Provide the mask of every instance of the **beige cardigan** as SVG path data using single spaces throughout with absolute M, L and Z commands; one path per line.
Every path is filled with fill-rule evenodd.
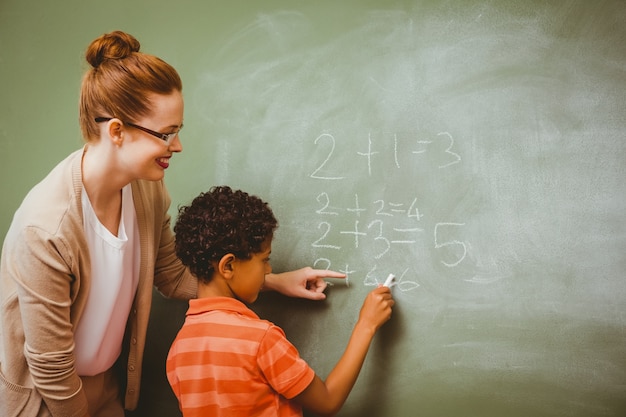
M 43 400 L 52 416 L 74 417 L 86 414 L 88 405 L 73 365 L 73 329 L 83 313 L 90 283 L 90 260 L 84 236 L 81 201 L 81 161 L 84 148 L 73 153 L 55 167 L 46 178 L 31 190 L 16 213 L 5 239 L 2 251 L 0 277 L 0 416 L 36 416 Z M 127 382 L 124 407 L 131 410 L 137 407 L 144 348 L 154 286 L 167 297 L 188 299 L 196 296 L 197 282 L 175 256 L 173 235 L 168 214 L 170 199 L 163 182 L 134 181 L 132 188 L 139 229 L 141 254 L 139 284 L 128 321 L 123 355 L 126 360 Z

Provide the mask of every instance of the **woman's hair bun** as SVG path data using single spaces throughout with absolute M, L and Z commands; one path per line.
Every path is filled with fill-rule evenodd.
M 96 68 L 105 61 L 111 59 L 115 60 L 125 58 L 129 56 L 134 52 L 138 52 L 140 48 L 140 44 L 138 40 L 131 35 L 121 31 L 115 31 L 103 35 L 93 41 L 89 46 L 86 53 L 86 60 L 92 67 Z

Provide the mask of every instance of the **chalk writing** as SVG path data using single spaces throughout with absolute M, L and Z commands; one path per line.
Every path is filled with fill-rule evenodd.
M 356 213 L 357 217 L 360 217 L 361 212 L 363 212 L 367 210 L 363 208 L 360 208 L 358 194 L 355 194 L 355 207 L 353 208 L 347 208 L 347 211 Z
M 331 266 L 331 262 L 330 259 L 326 258 L 319 258 L 315 260 L 313 264 L 313 268 L 321 269 L 325 270 L 329 270 Z M 325 264 L 322 266 L 320 266 L 320 263 Z
M 412 290 L 418 288 L 420 285 L 415 281 L 413 281 L 405 279 L 405 275 L 406 275 L 409 269 L 407 267 L 398 278 L 397 276 L 395 281 L 396 281 L 395 285 L 397 285 L 401 291 L 405 291 L 404 292 Z
M 365 156 L 367 160 L 368 172 L 368 173 L 371 177 L 371 166 L 372 156 L 377 154 L 380 152 L 374 152 L 370 149 L 372 148 L 371 134 L 369 134 L 368 137 L 368 148 L 367 152 L 357 152 L 357 154 L 361 156 Z
M 467 253 L 467 247 L 465 243 L 458 240 L 445 241 L 440 243 L 438 240 L 438 231 L 440 227 L 459 226 L 464 226 L 464 223 L 437 223 L 434 228 L 434 234 L 435 248 L 439 249 L 441 248 L 453 246 L 460 246 L 464 252 L 462 254 L 456 262 L 450 263 L 443 261 L 440 262 L 449 267 L 452 267 L 456 266 L 464 260 Z
M 415 195 L 405 199 L 372 196 L 372 191 L 368 190 L 366 199 L 355 192 L 351 203 L 342 203 L 344 195 L 334 196 L 325 190 L 317 193 L 314 213 L 319 217 L 317 237 L 310 246 L 321 251 L 332 251 L 336 255 L 319 257 L 313 264 L 332 269 L 331 258 L 345 250 L 353 249 L 364 250 L 372 260 L 361 273 L 347 264 L 337 270 L 346 274 L 346 285 L 349 285 L 350 276 L 357 273 L 363 274 L 363 284 L 367 286 L 383 284 L 379 280 L 392 271 L 379 271 L 379 264 L 399 249 L 406 253 L 417 253 L 424 248 L 424 240 L 429 238 L 426 232 L 425 213 L 420 211 L 419 197 Z M 406 165 L 406 159 L 436 152 L 440 155 L 435 158 L 436 169 L 445 169 L 461 162 L 462 158 L 456 149 L 454 137 L 448 132 L 442 131 L 430 138 L 416 140 L 414 146 L 401 153 L 400 146 L 407 146 L 407 142 L 400 143 L 397 134 L 393 134 L 392 154 L 384 158 L 385 145 L 374 141 L 371 131 L 367 136 L 365 148 L 355 152 L 357 162 L 364 159 L 368 178 L 374 175 L 374 160 L 390 162 L 395 169 L 410 168 L 410 164 L 423 164 L 415 158 Z M 457 237 L 465 223 L 456 221 L 434 221 L 430 218 L 428 229 L 432 228 L 432 249 L 439 253 L 440 263 L 448 268 L 455 268 L 467 259 L 468 243 Z M 323 181 L 344 181 L 350 178 L 353 168 L 342 162 L 341 156 L 337 152 L 337 139 L 329 133 L 323 133 L 314 140 L 314 145 L 323 147 L 323 157 L 308 177 Z M 397 278 L 395 285 L 402 291 L 412 291 L 420 286 L 416 281 L 406 279 L 408 267 Z M 344 173 L 340 169 L 351 169 Z
M 433 140 L 425 139 L 419 139 L 414 142 L 419 146 L 410 150 L 410 154 L 419 155 L 429 152 L 442 152 L 447 160 L 438 165 L 438 169 L 443 169 L 459 163 L 463 160 L 460 155 L 455 149 L 455 141 L 453 136 L 448 132 L 443 131 L 436 134 Z M 337 141 L 334 135 L 327 133 L 323 133 L 314 140 L 314 145 L 321 146 L 326 150 L 325 157 L 318 163 L 313 171 L 308 177 L 320 180 L 331 180 L 333 181 L 346 179 L 347 175 L 322 173 L 332 168 L 337 169 L 342 166 L 336 161 L 334 161 Z M 368 176 L 373 176 L 373 167 L 374 157 L 381 156 L 382 152 L 378 150 L 374 150 L 374 143 L 370 132 L 367 139 L 366 150 L 355 152 L 357 156 L 365 158 Z M 400 170 L 401 166 L 399 156 L 400 152 L 398 138 L 398 134 L 393 134 L 393 162 L 396 168 Z M 443 141 L 444 148 L 435 145 Z
M 334 211 L 327 211 L 326 209 L 329 207 L 330 201 L 328 194 L 325 192 L 323 192 L 317 196 L 317 200 L 318 202 L 323 204 L 324 206 L 320 209 L 315 212 L 318 214 L 338 215 L 340 213 L 338 213 Z
M 310 174 L 311 178 L 327 180 L 339 180 L 345 178 L 341 176 L 323 176 L 317 175 L 325 166 L 331 158 L 335 149 L 335 139 L 332 135 L 328 134 L 322 134 L 315 139 L 316 146 L 321 139 L 328 139 L 331 146 L 325 159 L 317 168 L 314 172 Z
M 335 249 L 338 250 L 342 248 L 339 246 L 329 244 L 325 244 L 319 243 L 326 239 L 327 236 L 331 228 L 331 224 L 327 222 L 322 222 L 318 225 L 318 229 L 320 229 L 324 231 L 322 236 L 312 244 L 313 247 Z
M 451 157 L 451 161 L 445 164 L 439 165 L 439 168 L 445 168 L 460 162 L 461 159 L 460 155 L 452 150 L 454 146 L 454 139 L 450 133 L 446 132 L 441 132 L 436 135 L 443 140 L 447 140 L 447 147 L 444 152 Z M 411 151 L 414 154 L 421 154 L 427 152 L 427 147 L 420 147 L 419 149 Z M 425 140 L 418 140 L 417 143 L 419 145 L 429 145 L 433 143 L 433 141 Z
M 393 286 L 397 286 L 399 290 L 405 292 L 413 290 L 421 286 L 418 282 L 404 278 L 409 270 L 407 267 L 398 278 L 396 276 Z M 377 267 L 375 264 L 365 275 L 363 283 L 366 286 L 378 286 L 383 284 L 382 280 L 378 280 L 380 274 L 376 273 Z M 345 268 L 337 268 L 338 271 L 345 274 L 347 276 L 344 280 L 346 286 L 350 286 L 350 275 L 358 271 L 352 270 L 346 264 Z M 319 267 L 319 263 L 323 263 L 325 269 L 331 269 L 332 264 L 330 260 L 326 258 L 319 258 L 313 263 L 314 267 Z
M 371 236 L 376 240 L 385 242 L 386 247 L 390 243 L 415 243 L 415 238 L 404 238 L 388 239 L 384 237 L 384 223 L 382 219 L 377 219 L 373 220 L 366 225 L 364 229 L 359 228 L 361 227 L 358 218 L 354 223 L 354 227 L 349 230 L 340 230 L 339 234 L 354 236 L 354 247 L 359 248 L 360 237 Z M 403 215 L 407 218 L 416 221 L 420 221 L 422 217 L 417 206 L 417 198 L 414 198 L 410 204 L 400 203 L 388 203 L 383 200 L 375 200 L 372 204 L 372 210 L 375 216 L 386 217 L 395 217 L 398 215 Z M 323 235 L 313 243 L 313 247 L 332 247 L 336 249 L 341 249 L 338 246 L 321 244 L 329 235 L 333 226 L 330 222 L 322 221 L 318 227 L 322 231 Z M 338 211 L 328 211 L 327 209 L 330 205 L 330 198 L 328 193 L 324 192 L 318 195 L 317 201 L 324 206 L 315 212 L 320 215 L 327 215 L 336 216 L 340 214 Z M 346 208 L 345 211 L 352 213 L 357 217 L 361 217 L 361 213 L 368 212 L 367 208 L 359 206 L 359 199 L 358 194 L 355 194 L 355 207 Z M 425 231 L 420 227 L 393 227 L 392 230 L 399 233 L 415 233 Z

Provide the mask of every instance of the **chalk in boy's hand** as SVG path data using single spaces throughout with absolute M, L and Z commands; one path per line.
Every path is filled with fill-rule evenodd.
M 391 274 L 389 274 L 387 278 L 383 284 L 383 286 L 391 288 L 390 287 L 393 285 L 395 285 L 395 275 Z
M 372 326 L 373 330 L 376 331 L 386 322 L 391 318 L 392 311 L 392 307 L 395 303 L 392 297 L 390 288 L 386 286 L 381 286 L 369 292 L 364 301 L 360 312 L 359 319 L 356 326 L 359 326 L 360 321 L 364 326 Z

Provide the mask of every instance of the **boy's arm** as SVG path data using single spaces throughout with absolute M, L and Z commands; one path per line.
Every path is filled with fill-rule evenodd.
M 325 381 L 316 376 L 309 386 L 300 394 L 293 399 L 303 406 L 316 413 L 327 416 L 332 416 L 340 410 L 354 385 L 360 372 L 370 345 L 376 332 L 391 316 L 391 309 L 394 303 L 389 288 L 379 287 L 369 293 L 365 301 L 344 353 Z

